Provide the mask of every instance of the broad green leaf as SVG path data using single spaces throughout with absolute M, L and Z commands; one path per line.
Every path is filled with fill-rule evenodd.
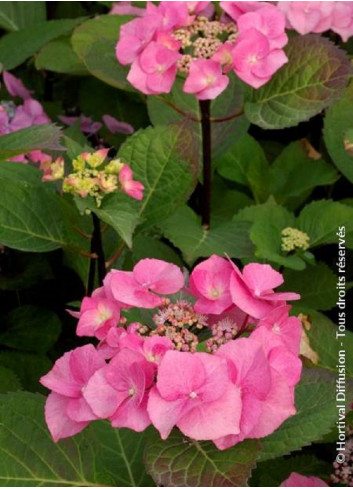
M 9 31 L 16 31 L 23 28 L 33 26 L 46 20 L 46 2 L 42 1 L 5 1 L 0 3 L 0 27 Z
M 63 149 L 59 142 L 61 135 L 61 130 L 58 126 L 51 124 L 44 124 L 42 125 L 35 125 L 0 137 L 0 161 L 2 161 L 15 156 L 28 153 L 34 150 L 59 150 Z
M 292 213 L 272 200 L 272 198 L 265 203 L 258 205 L 247 207 L 239 211 L 233 219 L 234 222 L 242 222 L 246 221 L 250 223 L 250 236 L 251 240 L 255 246 L 255 256 L 260 259 L 269 260 L 277 264 L 298 270 L 305 269 L 305 263 L 298 255 L 287 255 L 281 248 L 282 240 L 281 235 L 281 231 L 288 226 L 293 226 L 295 219 Z
M 84 75 L 88 73 L 83 63 L 73 50 L 70 41 L 70 37 L 65 36 L 52 41 L 43 46 L 35 58 L 35 65 L 38 70 L 45 70 L 74 75 Z
M 349 131 L 352 131 L 353 127 L 352 117 L 353 97 L 353 82 L 351 82 L 347 89 L 342 95 L 329 109 L 326 114 L 324 126 L 324 140 L 330 155 L 334 163 L 341 172 L 353 183 L 353 157 L 345 148 L 345 140 L 349 138 Z
M 161 259 L 175 264 L 181 267 L 183 266 L 183 262 L 177 253 L 168 245 L 157 238 L 141 234 L 140 234 L 135 237 L 133 242 L 132 253 L 134 262 L 136 263 L 142 259 L 146 258 L 150 258 Z
M 346 351 L 346 360 L 345 364 L 347 377 L 353 377 L 353 358 L 350 353 L 353 348 L 353 333 L 343 327 L 341 333 L 337 325 L 324 315 L 316 312 L 309 313 L 309 320 L 311 324 L 311 328 L 307 332 L 310 341 L 310 345 L 314 351 L 318 354 L 319 358 L 318 366 L 332 371 L 337 375 L 337 368 L 340 349 Z M 338 318 L 338 321 L 345 326 L 348 326 L 347 319 L 347 312 L 345 312 L 345 317 Z M 337 336 L 337 334 L 342 334 L 342 336 Z
M 134 432 L 129 430 L 114 430 L 105 422 L 96 422 L 76 437 L 63 440 L 56 444 L 52 440 L 44 421 L 44 396 L 26 393 L 5 394 L 0 397 L 0 482 L 2 486 L 99 487 L 103 486 L 124 487 L 140 487 L 153 485 L 152 481 L 143 469 L 142 454 L 147 434 Z
M 249 239 L 249 223 L 241 221 L 239 222 L 230 222 L 212 225 L 210 230 L 207 230 L 202 227 L 199 217 L 188 207 L 183 207 L 170 218 L 161 225 L 162 232 L 171 242 L 181 250 L 186 261 L 192 264 L 198 257 L 208 257 L 214 254 L 224 255 L 226 253 L 232 257 L 240 258 L 251 256 L 253 252 L 253 247 Z
M 73 205 L 55 193 L 52 186 L 41 182 L 39 178 L 35 176 L 35 172 L 40 175 L 40 171 L 28 165 L 23 165 L 18 172 L 19 164 L 13 163 L 0 163 L 0 180 L 3 191 L 0 206 L 0 220 L 2 224 L 0 231 L 0 242 L 12 248 L 24 251 L 38 252 L 51 251 L 63 247 L 76 251 L 88 252 L 89 242 L 78 233 L 77 229 L 85 225 L 85 218 L 80 215 Z
M 50 41 L 62 35 L 67 34 L 75 27 L 79 24 L 83 22 L 84 18 L 77 18 L 73 19 L 61 19 L 42 22 L 33 27 L 28 27 L 24 28 L 19 31 L 10 33 L 4 36 L 0 40 L 0 62 L 3 66 L 3 70 L 11 70 L 21 64 L 36 53 L 40 48 Z M 15 2 L 18 3 L 26 3 L 24 2 Z
M 89 203 L 86 198 L 84 204 L 89 208 L 95 212 L 102 221 L 112 226 L 119 235 L 126 243 L 130 248 L 132 244 L 132 236 L 139 221 L 138 206 L 133 202 L 131 198 L 121 193 L 115 193 L 117 194 L 112 194 L 105 197 L 100 208 L 97 208 L 94 203 Z
M 264 153 L 259 143 L 253 138 L 247 134 L 234 143 L 231 147 L 217 162 L 217 169 L 220 175 L 227 179 L 248 187 L 251 191 L 254 197 L 255 201 L 260 202 L 264 201 L 268 196 L 268 162 Z
M 303 372 L 301 381 L 296 388 L 295 397 L 295 403 L 297 410 L 297 414 L 288 419 L 271 435 L 261 440 L 262 450 L 259 456 L 259 461 L 263 461 L 275 458 L 284 455 L 308 445 L 321 439 L 331 430 L 337 420 L 336 393 L 335 387 L 336 377 L 324 370 L 320 369 L 309 369 Z
M 45 355 L 13 350 L 5 350 L 0 352 L 0 365 L 13 371 L 18 378 L 25 390 L 36 392 L 42 392 L 47 391 L 39 383 L 39 379 L 51 369 L 52 365 L 51 361 Z
M 5 367 L 1 366 L 0 367 L 0 394 L 3 394 L 9 392 L 13 392 L 19 390 L 21 390 L 21 385 L 19 380 L 15 373 L 11 370 Z
M 331 200 L 322 200 L 309 203 L 301 212 L 297 220 L 297 227 L 302 231 L 306 232 L 310 239 L 310 248 L 325 244 L 337 244 L 339 227 L 345 226 L 346 230 L 346 238 L 352 235 L 353 229 L 353 208 Z M 347 240 L 347 246 L 352 244 Z
M 119 33 L 120 27 L 131 19 L 131 17 L 114 15 L 103 15 L 97 18 L 89 20 L 84 23 L 75 30 L 72 37 L 72 45 L 75 52 L 83 62 L 90 73 L 104 82 L 116 88 L 128 90 L 133 90 L 133 88 L 126 79 L 128 71 L 128 67 L 123 67 L 118 61 L 115 54 L 115 48 L 119 38 Z
M 224 451 L 218 450 L 212 442 L 200 442 L 187 439 L 175 429 L 166 441 L 162 441 L 158 434 L 148 441 L 145 451 L 145 463 L 147 470 L 151 475 L 158 486 L 174 487 L 243 487 L 247 485 L 247 481 L 255 465 L 260 444 L 255 440 L 248 440 L 236 446 Z
M 128 138 L 118 154 L 119 158 L 131 166 L 134 174 L 134 179 L 142 182 L 145 187 L 143 200 L 139 202 L 132 202 L 137 210 L 137 215 L 142 223 L 146 226 L 158 224 L 164 219 L 168 217 L 187 201 L 195 185 L 197 173 L 197 154 L 192 134 L 186 124 L 164 127 L 148 128 L 140 131 Z
M 22 306 L 12 310 L 4 319 L 2 325 L 2 329 L 0 333 L 0 344 L 15 349 L 43 353 L 47 352 L 56 342 L 61 331 L 61 323 L 57 315 L 49 309 L 29 305 Z
M 292 472 L 295 472 L 305 476 L 316 476 L 328 481 L 332 472 L 332 464 L 319 459 L 315 455 L 307 454 L 300 454 L 286 458 L 280 458 L 272 460 L 270 463 L 266 462 L 259 463 L 256 468 L 250 481 L 250 485 L 253 487 L 279 487 L 282 482 L 287 479 Z
M 349 59 L 344 52 L 327 39 L 314 34 L 303 36 L 295 36 L 291 37 L 285 49 L 289 62 L 285 65 L 273 76 L 271 80 L 258 90 L 248 90 L 245 106 L 245 113 L 251 122 L 265 129 L 279 129 L 287 127 L 296 126 L 299 122 L 307 120 L 319 113 L 339 98 L 347 84 L 352 71 Z
M 212 184 L 211 213 L 211 219 L 213 223 L 229 222 L 240 209 L 252 205 L 253 203 L 252 199 L 247 195 L 245 193 L 230 189 L 224 180 L 216 175 L 215 174 Z
M 329 164 L 322 159 L 314 159 L 310 157 L 306 149 L 304 140 L 300 140 L 289 144 L 274 161 L 270 168 L 270 192 L 279 204 L 285 204 L 291 208 L 295 208 L 303 202 L 310 194 L 314 188 L 323 185 L 329 185 L 335 183 L 339 176 L 332 165 Z
M 315 309 L 324 311 L 332 309 L 335 305 L 337 300 L 337 291 L 336 287 L 337 281 L 337 275 L 324 263 L 319 263 L 315 265 L 308 265 L 306 269 L 301 271 L 289 270 L 284 272 L 285 282 L 281 290 L 295 291 L 301 295 L 301 301 L 296 301 L 296 305 L 311 309 Z
M 243 106 L 243 88 L 235 76 L 230 75 L 230 83 L 226 90 L 218 97 L 211 102 L 212 138 L 212 147 L 214 160 L 225 152 L 232 144 L 246 133 L 249 127 L 249 122 L 242 112 Z M 201 136 L 200 111 L 198 102 L 195 96 L 183 92 L 184 79 L 177 77 L 172 89 L 170 93 L 162 96 L 151 96 L 147 98 L 147 105 L 150 118 L 152 123 L 156 126 L 180 122 L 186 119 L 190 120 L 190 127 L 197 137 L 200 145 L 201 143 Z M 223 122 L 220 120 L 227 119 Z

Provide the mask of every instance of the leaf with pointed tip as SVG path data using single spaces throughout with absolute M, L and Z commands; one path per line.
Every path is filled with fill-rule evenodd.
M 53 124 L 44 124 L 42 125 L 36 125 L 8 134 L 2 135 L 0 139 L 0 161 L 2 161 L 15 156 L 28 153 L 34 150 L 60 150 L 64 149 L 59 142 L 61 135 L 61 129 L 57 126 Z
M 226 253 L 232 257 L 240 258 L 252 256 L 253 251 L 253 246 L 249 238 L 249 231 L 250 223 L 245 221 L 232 222 L 232 221 L 213 225 L 211 224 L 211 229 L 207 230 L 202 227 L 199 217 L 190 208 L 185 206 L 178 211 L 170 218 L 162 223 L 161 228 L 164 235 L 176 246 L 181 250 L 187 262 L 192 263 L 199 257 L 208 257 L 214 254 L 224 255 Z
M 6 30 L 14 31 L 37 24 L 46 20 L 46 3 L 43 1 L 28 1 L 24 2 L 12 1 L 7 1 L 0 4 L 0 27 Z
M 248 89 L 245 106 L 245 113 L 251 122 L 265 129 L 278 129 L 295 126 L 300 122 L 306 121 L 326 108 L 338 99 L 347 85 L 352 69 L 349 59 L 344 52 L 327 39 L 315 34 L 291 37 L 285 50 L 289 60 L 264 86 L 257 90 Z
M 120 487 L 137 487 L 152 486 L 153 482 L 143 469 L 142 462 L 142 454 L 148 432 L 138 433 L 125 429 L 113 430 L 108 423 L 103 421 L 95 422 L 82 433 L 73 438 L 63 440 L 58 443 L 53 442 L 44 421 L 44 396 L 22 392 L 0 396 L 0 486 L 10 486 L 97 487 L 107 486 Z
M 187 439 L 178 431 L 174 430 L 166 441 L 161 440 L 158 434 L 148 440 L 145 450 L 145 465 L 149 474 L 151 475 L 158 486 L 176 487 L 244 487 L 255 465 L 260 445 L 257 440 L 248 440 L 224 451 L 218 450 L 212 442 L 200 442 Z

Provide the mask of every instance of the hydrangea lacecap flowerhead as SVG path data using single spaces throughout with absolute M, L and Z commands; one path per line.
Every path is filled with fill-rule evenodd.
M 122 26 L 116 50 L 117 60 L 124 65 L 131 65 L 128 79 L 135 88 L 148 95 L 169 93 L 178 74 L 187 78 L 182 89 L 187 93 L 194 94 L 198 100 L 213 99 L 225 90 L 229 82 L 228 73 L 233 70 L 237 76 L 249 85 L 256 89 L 267 83 L 272 77 L 288 60 L 283 50 L 288 40 L 285 28 L 294 29 L 302 35 L 310 32 L 321 33 L 331 29 L 347 41 L 353 34 L 353 2 L 333 1 L 290 2 L 224 1 L 220 2 L 222 14 L 216 12 L 212 2 L 171 2 L 161 1 L 157 7 L 150 2 L 146 9 L 131 13 L 139 16 Z
M 190 284 L 185 283 L 185 276 L 180 268 L 173 264 L 158 259 L 144 259 L 137 263 L 131 272 L 113 270 L 108 273 L 103 286 L 83 300 L 80 312 L 73 314 L 78 317 L 77 334 L 97 337 L 99 341 L 97 348 L 87 345 L 64 355 L 42 379 L 42 383 L 53 391 L 47 399 L 46 419 L 54 440 L 71 436 L 85 428 L 89 422 L 98 419 L 109 419 L 113 427 L 126 427 L 140 432 L 152 423 L 165 440 L 175 426 L 185 435 L 196 440 L 212 440 L 219 449 L 225 449 L 247 438 L 260 438 L 272 433 L 289 417 L 295 414 L 294 389 L 300 378 L 301 363 L 299 359 L 300 321 L 288 315 L 290 308 L 285 301 L 299 298 L 297 294 L 272 292 L 283 281 L 283 277 L 268 265 L 248 264 L 242 272 L 228 259 L 214 255 L 196 266 L 190 277 Z M 124 311 L 135 307 L 150 311 L 150 321 L 146 324 L 136 323 L 128 324 Z
M 119 41 L 116 47 L 116 55 L 119 62 L 124 65 L 132 65 L 127 78 L 134 87 L 146 94 L 157 94 L 170 92 L 178 73 L 186 77 L 183 89 L 187 93 L 194 94 L 199 100 L 214 99 L 225 90 L 229 82 L 228 72 L 233 69 L 237 76 L 253 87 L 257 88 L 265 84 L 280 67 L 288 61 L 282 49 L 288 41 L 285 32 L 285 16 L 282 11 L 270 4 L 257 2 L 221 2 L 224 12 L 221 17 L 217 16 L 211 2 L 162 2 L 157 6 L 149 4 L 143 15 L 126 24 L 121 28 Z

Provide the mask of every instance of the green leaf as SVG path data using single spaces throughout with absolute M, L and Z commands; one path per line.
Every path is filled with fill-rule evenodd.
M 349 60 L 345 53 L 327 39 L 317 35 L 311 34 L 304 36 L 297 36 L 291 37 L 285 49 L 289 62 L 285 65 L 273 76 L 271 80 L 258 90 L 249 90 L 245 105 L 245 113 L 251 122 L 265 129 L 279 129 L 294 126 L 301 122 L 309 119 L 323 110 L 340 97 L 348 82 L 348 78 L 352 71 Z
M 352 131 L 353 127 L 352 117 L 353 95 L 353 83 L 351 82 L 347 89 L 335 103 L 327 111 L 324 123 L 324 140 L 330 155 L 334 163 L 341 172 L 353 183 L 353 160 L 352 156 L 345 148 L 345 139 L 348 138 L 348 131 Z
M 249 223 L 245 222 L 230 222 L 212 225 L 210 230 L 207 230 L 202 227 L 199 217 L 189 208 L 185 206 L 166 221 L 162 223 L 161 228 L 164 235 L 176 246 L 182 251 L 185 259 L 188 263 L 193 263 L 198 257 L 208 257 L 214 254 L 224 255 L 226 253 L 233 257 L 239 258 L 251 256 L 253 252 L 253 247 L 249 239 Z
M 340 227 L 345 226 L 346 230 L 346 236 L 353 231 L 353 208 L 331 200 L 321 200 L 309 203 L 302 211 L 297 220 L 297 227 L 302 231 L 306 232 L 310 239 L 310 248 L 325 244 L 338 244 L 338 239 L 337 233 Z
M 36 125 L 8 134 L 2 135 L 0 139 L 0 161 L 2 161 L 15 156 L 28 153 L 34 150 L 62 150 L 63 148 L 59 142 L 61 135 L 61 129 L 53 124 L 45 124 L 41 125 Z
M 46 20 L 46 2 L 42 1 L 5 1 L 0 4 L 0 27 L 6 30 L 12 31 L 16 31 L 23 28 L 36 25 Z
M 115 54 L 115 48 L 119 38 L 120 27 L 131 19 L 131 17 L 114 15 L 102 15 L 100 17 L 86 21 L 74 31 L 72 38 L 72 45 L 75 52 L 83 62 L 90 73 L 104 82 L 116 88 L 127 90 L 134 90 L 127 80 L 128 67 L 123 67 L 118 61 Z
M 21 385 L 19 380 L 15 373 L 11 370 L 5 367 L 1 366 L 0 367 L 0 394 L 3 394 L 9 392 L 13 392 L 19 390 L 21 390 Z
M 20 381 L 24 389 L 35 392 L 42 392 L 47 391 L 39 383 L 39 379 L 51 369 L 52 365 L 47 356 L 39 354 L 23 352 L 24 351 L 5 350 L 0 352 L 0 365 L 13 371 Z
M 332 309 L 335 305 L 338 298 L 336 286 L 337 282 L 337 275 L 324 263 L 319 263 L 315 265 L 308 265 L 306 269 L 301 271 L 288 270 L 284 272 L 285 282 L 281 289 L 282 290 L 295 291 L 301 295 L 301 301 L 296 301 L 296 305 L 305 308 L 321 310 L 323 311 Z
M 329 433 L 337 420 L 336 396 L 335 384 L 336 380 L 336 376 L 332 376 L 329 372 L 319 369 L 310 369 L 303 372 L 301 381 L 296 388 L 295 403 L 297 410 L 297 414 L 291 417 L 282 424 L 281 427 L 272 434 L 262 440 L 262 451 L 260 452 L 259 461 L 263 461 L 279 457 L 301 448 L 319 440 Z
M 138 433 L 128 430 L 114 430 L 105 422 L 95 422 L 82 433 L 73 438 L 54 443 L 44 422 L 44 397 L 27 393 L 6 394 L 0 397 L 0 482 L 2 486 L 16 486 L 93 487 L 107 486 L 120 487 L 140 487 L 154 485 L 142 467 L 142 453 L 147 433 Z
M 270 168 L 270 191 L 279 204 L 285 204 L 290 207 L 295 208 L 303 202 L 317 186 L 328 185 L 335 183 L 339 176 L 333 167 L 322 159 L 314 159 L 309 156 L 305 146 L 305 141 L 301 140 L 289 144 L 274 161 Z
M 245 194 L 245 193 L 230 189 L 223 179 L 215 175 L 212 184 L 211 214 L 211 219 L 213 223 L 229 222 L 237 212 L 244 207 L 252 205 L 253 203 L 252 199 Z
M 33 173 L 42 174 L 39 170 L 24 164 L 17 175 L 18 164 L 0 163 L 0 180 L 3 191 L 0 206 L 0 221 L 2 225 L 0 229 L 0 242 L 12 248 L 24 251 L 39 252 L 51 251 L 63 247 L 78 251 L 88 251 L 89 242 L 75 231 L 75 226 L 80 227 L 84 219 L 72 205 L 54 192 L 52 186 L 41 182 Z M 17 180 L 21 175 L 21 181 Z
M 231 75 L 229 85 L 225 91 L 218 97 L 211 101 L 211 118 L 215 120 L 226 118 L 225 122 L 217 121 L 212 123 L 212 142 L 213 158 L 215 159 L 227 151 L 232 144 L 246 133 L 249 127 L 249 123 L 246 117 L 242 114 L 243 102 L 243 91 L 242 86 L 236 78 Z M 195 96 L 183 92 L 184 79 L 177 77 L 170 93 L 162 96 L 151 96 L 147 98 L 147 106 L 151 122 L 156 126 L 185 121 L 187 119 L 190 123 L 190 127 L 195 134 L 200 145 L 201 145 L 201 130 L 200 117 L 201 119 L 199 104 Z M 235 118 L 231 118 L 234 114 Z
M 220 175 L 227 179 L 246 186 L 250 189 L 256 201 L 261 202 L 265 200 L 268 196 L 268 169 L 269 165 L 264 152 L 258 142 L 247 134 L 237 141 L 217 162 L 217 170 Z
M 183 266 L 183 262 L 177 253 L 169 246 L 158 239 L 157 238 L 140 234 L 136 236 L 133 242 L 133 246 L 132 250 L 133 258 L 134 262 L 136 263 L 142 259 L 147 258 L 152 258 L 165 260 L 169 262 L 173 263 L 181 267 Z
M 136 133 L 127 139 L 118 154 L 122 161 L 128 163 L 134 172 L 134 179 L 143 183 L 145 187 L 143 200 L 139 202 L 132 202 L 135 206 L 139 219 L 147 226 L 158 224 L 164 219 L 168 217 L 187 201 L 196 183 L 197 165 L 197 157 L 193 137 L 186 124 L 155 128 L 149 127 Z
M 11 270 L 7 270 L 4 266 L 0 275 L 0 290 L 17 291 L 28 288 L 42 280 L 53 279 L 52 270 L 45 256 L 38 254 L 20 252 L 15 254 L 15 260 L 11 262 Z
M 166 441 L 162 441 L 157 433 L 147 444 L 145 454 L 145 463 L 147 470 L 151 475 L 158 486 L 175 487 L 245 487 L 248 479 L 255 464 L 260 444 L 254 440 L 248 440 L 236 446 L 224 451 L 218 450 L 212 442 L 200 442 L 187 439 L 175 429 Z
M 70 37 L 65 36 L 52 41 L 43 46 L 35 58 L 35 65 L 38 70 L 46 70 L 61 73 L 76 75 L 84 75 L 88 73 L 83 63 L 73 50 L 70 41 Z
M 281 236 L 281 231 L 285 228 L 293 225 L 295 219 L 292 213 L 271 199 L 269 199 L 266 203 L 254 206 L 247 207 L 241 210 L 233 219 L 234 222 L 242 222 L 246 221 L 251 223 L 250 237 L 255 247 L 255 256 L 258 258 L 271 261 L 277 264 L 298 270 L 305 269 L 305 263 L 299 256 L 293 255 L 288 255 L 281 250 L 282 239 Z
M 15 349 L 40 353 L 45 353 L 55 344 L 61 331 L 61 323 L 57 315 L 49 309 L 29 305 L 13 309 L 5 318 L 3 324 L 5 330 L 0 332 L 0 344 Z
M 318 354 L 319 358 L 318 366 L 332 371 L 337 375 L 338 370 L 337 366 L 339 357 L 339 351 L 343 350 L 347 351 L 345 364 L 347 377 L 353 377 L 353 357 L 348 353 L 352 351 L 353 345 L 353 333 L 348 330 L 340 331 L 345 335 L 337 336 L 340 332 L 337 325 L 324 315 L 317 312 L 310 312 L 309 317 L 311 328 L 307 332 L 310 341 L 310 345 L 314 351 Z M 339 319 L 339 322 L 346 324 L 347 320 L 347 313 L 346 317 Z
M 3 70 L 11 70 L 21 64 L 36 53 L 40 48 L 50 41 L 62 35 L 67 34 L 76 26 L 82 22 L 85 18 L 76 18 L 74 19 L 65 19 L 51 20 L 46 22 L 42 22 L 33 27 L 28 27 L 24 28 L 19 31 L 10 33 L 4 36 L 0 40 L 0 62 L 3 66 Z M 26 2 L 17 2 L 21 4 Z

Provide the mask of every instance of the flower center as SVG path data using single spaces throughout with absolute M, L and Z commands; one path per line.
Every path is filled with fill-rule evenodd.
M 134 387 L 131 387 L 128 392 L 129 396 L 132 396 L 130 397 L 134 396 L 135 392 L 136 392 Z
M 197 393 L 195 391 L 191 391 L 189 395 L 189 396 L 191 399 L 195 399 L 197 397 Z

